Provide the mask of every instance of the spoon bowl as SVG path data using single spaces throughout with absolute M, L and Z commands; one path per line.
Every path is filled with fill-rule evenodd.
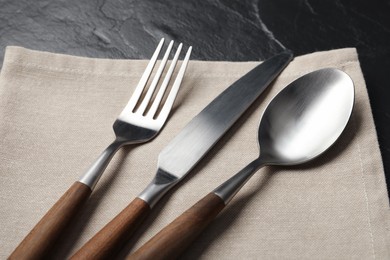
M 260 123 L 258 135 L 259 145 L 261 150 L 260 157 L 265 164 L 282 165 L 289 165 L 300 164 L 310 160 L 320 155 L 334 143 L 343 131 L 349 120 L 353 108 L 354 100 L 354 87 L 351 78 L 345 73 L 339 70 L 329 68 L 312 72 L 292 82 L 277 95 L 270 103 L 264 113 Z

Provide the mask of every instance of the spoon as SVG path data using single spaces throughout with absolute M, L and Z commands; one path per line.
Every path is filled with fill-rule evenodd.
M 294 165 L 304 163 L 318 156 L 328 149 L 337 139 L 343 131 L 351 115 L 354 101 L 354 88 L 353 83 L 349 76 L 340 70 L 330 68 L 315 71 L 300 77 L 285 88 L 270 102 L 263 115 L 259 126 L 258 139 L 261 152 L 259 156 L 239 172 L 214 190 L 182 214 L 145 244 L 132 255 L 128 256 L 128 259 L 170 259 L 178 257 L 185 249 L 218 214 L 258 169 L 266 165 Z

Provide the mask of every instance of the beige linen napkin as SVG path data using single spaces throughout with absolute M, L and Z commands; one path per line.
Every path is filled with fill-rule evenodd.
M 137 248 L 186 209 L 257 156 L 257 128 L 260 117 L 267 103 L 286 85 L 303 74 L 326 67 L 340 68 L 351 76 L 356 86 L 356 102 L 352 118 L 341 138 L 326 154 L 309 164 L 289 168 L 267 167 L 259 171 L 230 204 L 184 255 L 185 259 L 270 259 L 291 258 L 299 259 L 390 258 L 390 231 L 389 204 L 380 154 L 365 84 L 355 49 L 349 48 L 296 57 L 269 89 L 182 183 L 164 198 L 125 249 L 123 254 Z M 131 95 L 148 61 L 90 59 L 28 50 L 17 47 L 7 47 L 0 79 L 0 257 L 5 258 L 71 184 L 83 173 L 114 137 L 111 126 Z M 171 117 L 160 135 L 149 143 L 120 150 L 113 160 L 91 198 L 71 229 L 62 238 L 57 257 L 63 258 L 76 250 L 118 213 L 149 183 L 155 172 L 159 152 L 183 127 L 197 113 L 229 85 L 255 66 L 258 62 L 215 62 L 191 61 Z

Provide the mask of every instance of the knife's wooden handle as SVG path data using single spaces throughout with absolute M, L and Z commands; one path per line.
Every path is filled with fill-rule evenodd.
M 195 204 L 172 222 L 146 243 L 133 254 L 128 256 L 126 260 L 143 259 L 174 259 L 178 257 L 213 219 L 214 219 L 225 206 L 225 205 L 222 199 L 213 193 L 210 193 Z
M 151 210 L 150 206 L 144 201 L 138 198 L 136 198 L 120 213 L 104 227 L 82 247 L 70 258 L 73 259 L 111 259 L 121 249 L 123 245 L 130 237 L 135 230 L 148 214 Z
M 30 232 L 18 246 L 9 257 L 9 259 L 41 259 L 49 252 L 56 240 L 61 234 L 72 219 L 82 207 L 85 202 L 89 197 L 92 191 L 87 185 L 76 181 L 65 193 L 52 207 L 43 217 Z

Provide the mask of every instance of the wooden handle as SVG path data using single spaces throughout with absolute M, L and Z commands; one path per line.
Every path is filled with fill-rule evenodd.
M 65 193 L 52 207 L 35 226 L 13 252 L 8 259 L 41 259 L 49 252 L 58 237 L 59 237 L 71 220 L 81 208 L 92 192 L 88 186 L 79 182 L 75 182 Z
M 146 243 L 133 254 L 128 256 L 126 260 L 143 259 L 174 259 L 178 257 L 213 219 L 218 215 L 225 205 L 222 199 L 213 193 L 210 193 L 195 204 L 172 222 Z
M 144 201 L 142 199 L 136 198 L 119 214 L 104 227 L 70 258 L 73 259 L 110 259 L 117 253 L 139 225 L 149 213 L 151 209 L 149 205 Z

